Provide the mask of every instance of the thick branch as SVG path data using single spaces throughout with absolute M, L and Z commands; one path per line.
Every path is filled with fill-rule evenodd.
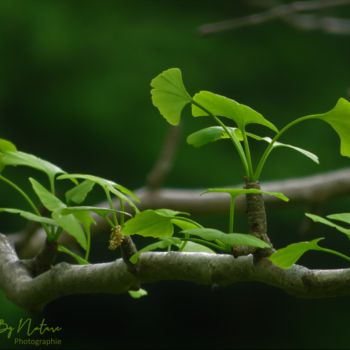
M 139 282 L 144 284 L 167 280 L 187 281 L 204 285 L 211 285 L 215 284 L 225 286 L 240 282 L 259 282 L 279 288 L 294 296 L 308 298 L 318 298 L 344 296 L 350 295 L 350 269 L 326 270 L 312 270 L 296 265 L 287 270 L 282 270 L 272 265 L 265 259 L 261 260 L 258 264 L 254 264 L 252 256 L 241 257 L 236 259 L 230 255 L 216 255 L 204 253 L 145 253 L 141 255 L 138 275 L 130 273 L 122 259 L 108 263 L 78 266 L 62 263 L 35 278 L 31 277 L 24 262 L 20 261 L 4 235 L 0 235 L 0 287 L 11 301 L 24 308 L 34 310 L 41 308 L 53 300 L 66 295 L 78 294 L 109 293 L 117 294 L 124 293 Z
M 320 204 L 333 198 L 348 195 L 350 194 L 350 168 L 305 177 L 288 179 L 279 181 L 261 182 L 262 189 L 266 191 L 275 191 L 284 193 L 291 201 L 287 204 Z M 169 208 L 177 210 L 187 211 L 193 214 L 212 213 L 224 213 L 228 210 L 229 204 L 229 199 L 225 196 L 219 193 L 209 193 L 204 196 L 200 196 L 204 189 L 186 190 L 188 189 L 165 189 L 150 192 L 144 189 L 136 191 L 140 198 L 142 203 L 141 205 L 142 209 L 153 208 Z M 264 196 L 265 205 L 278 205 L 286 207 L 286 204 L 274 197 L 268 196 Z M 245 201 L 243 195 L 237 199 L 236 210 L 245 210 Z M 242 187 L 241 184 L 232 187 Z

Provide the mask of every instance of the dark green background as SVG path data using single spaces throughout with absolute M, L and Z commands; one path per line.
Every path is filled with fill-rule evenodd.
M 247 15 L 257 10 L 242 1 L 146 1 L 61 1 L 1 0 L 0 5 L 0 87 L 1 137 L 11 139 L 21 149 L 50 160 L 70 172 L 87 172 L 113 179 L 131 188 L 141 187 L 158 154 L 167 126 L 150 102 L 149 83 L 154 76 L 168 67 L 181 67 L 189 92 L 205 89 L 229 96 L 258 110 L 280 127 L 297 116 L 328 111 L 340 96 L 346 97 L 350 86 L 349 72 L 350 36 L 298 31 L 278 21 L 203 38 L 196 34 L 195 28 L 202 23 Z M 45 317 L 49 322 L 63 326 L 63 348 L 139 348 L 206 347 L 229 348 L 265 347 L 274 348 L 349 348 L 350 342 L 348 332 L 350 299 L 346 298 L 331 300 L 300 300 L 287 296 L 284 292 L 258 284 L 235 285 L 224 289 L 198 286 L 186 283 L 165 282 L 146 287 L 150 296 L 136 302 L 127 296 L 77 296 L 64 298 L 51 303 L 38 318 Z M 191 188 L 227 185 L 243 181 L 237 155 L 232 154 L 230 146 L 224 143 L 193 150 L 184 141 L 189 133 L 208 124 L 206 120 L 191 120 L 187 110 L 184 115 L 182 141 L 172 172 L 166 180 L 166 186 Z M 304 157 L 287 151 L 277 151 L 268 162 L 262 181 L 310 174 L 348 166 L 349 160 L 339 156 L 339 140 L 331 128 L 321 122 L 306 123 L 288 132 L 284 139 L 319 154 L 321 163 L 318 167 Z M 316 225 L 305 237 L 300 230 L 304 211 L 311 208 L 300 208 L 269 211 L 271 237 L 277 247 L 303 239 L 326 236 L 328 245 L 349 253 L 348 241 L 332 231 Z M 347 265 L 335 258 L 311 253 L 301 261 L 310 267 L 342 267 Z M 107 261 L 115 258 L 107 249 L 108 232 L 93 241 L 93 261 Z M 0 296 L 0 317 L 15 321 L 22 316 L 22 312 Z M 344 198 L 324 204 L 319 210 L 323 213 L 349 210 L 350 199 Z M 1 206 L 13 205 L 17 200 L 9 189 L 0 185 Z M 224 216 L 195 217 L 207 224 L 223 227 L 227 223 Z M 0 231 L 17 230 L 21 224 L 1 215 Z M 350 9 L 343 7 L 337 10 L 328 10 L 327 15 L 346 15 Z M 25 186 L 25 172 L 10 172 Z M 242 213 L 238 218 L 240 228 L 245 229 L 245 219 Z M 263 149 L 257 144 L 253 152 L 255 159 Z M 10 347 L 1 338 L 0 348 Z

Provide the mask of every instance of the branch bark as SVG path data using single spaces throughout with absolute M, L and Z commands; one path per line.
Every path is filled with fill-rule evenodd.
M 258 263 L 254 263 L 252 255 L 236 258 L 230 255 L 199 253 L 145 253 L 140 256 L 138 274 L 131 273 L 121 258 L 113 262 L 80 266 L 61 263 L 55 266 L 50 270 L 34 278 L 30 274 L 26 266 L 26 262 L 19 260 L 17 256 L 5 235 L 0 234 L 0 287 L 11 301 L 25 309 L 34 310 L 40 310 L 48 303 L 63 296 L 75 294 L 111 293 L 116 294 L 125 293 L 138 283 L 145 284 L 168 280 L 186 281 L 204 285 L 218 285 L 225 286 L 240 282 L 259 282 L 279 288 L 296 297 L 309 298 L 320 298 L 344 296 L 350 295 L 350 269 L 326 270 L 311 270 L 301 266 L 295 265 L 290 269 L 284 270 L 278 268 L 265 259 L 261 259 Z
M 264 182 L 261 184 L 262 190 L 281 192 L 291 199 L 288 205 L 293 204 L 320 204 L 333 198 L 348 195 L 350 194 L 350 168 L 346 168 L 340 170 L 309 176 L 276 181 Z M 184 189 L 167 189 L 165 188 L 157 191 L 150 191 L 146 189 L 140 189 L 136 191 L 141 200 L 141 209 L 156 208 L 168 208 L 176 210 L 187 211 L 193 214 L 220 213 L 225 213 L 229 207 L 229 199 L 225 196 L 219 193 L 209 193 L 204 196 L 201 196 L 205 189 L 196 189 L 192 190 Z M 277 205 L 281 207 L 287 207 L 287 205 L 274 197 L 268 196 L 264 196 L 265 205 Z M 243 196 L 237 198 L 236 207 L 237 210 L 245 210 L 245 201 Z M 243 187 L 242 184 L 229 187 Z

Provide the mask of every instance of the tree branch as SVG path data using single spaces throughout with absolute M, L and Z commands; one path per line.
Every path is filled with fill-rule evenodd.
M 162 184 L 172 167 L 178 146 L 180 136 L 181 132 L 180 126 L 169 126 L 168 131 L 164 139 L 162 148 L 158 158 L 152 169 L 147 177 L 146 182 L 146 187 L 150 188 L 151 190 L 155 190 L 161 187 Z
M 272 7 L 265 11 L 243 17 L 231 19 L 213 23 L 205 24 L 201 26 L 197 29 L 198 33 L 202 35 L 207 35 L 224 31 L 237 29 L 238 28 L 248 26 L 257 25 L 268 22 L 275 19 L 285 19 L 289 17 L 294 26 L 305 26 L 305 16 L 303 23 L 301 18 L 291 18 L 291 16 L 297 13 L 307 11 L 317 10 L 350 4 L 350 0 L 315 0 L 313 1 L 298 1 L 287 4 L 283 4 Z M 328 32 L 339 33 L 341 29 L 348 30 L 348 24 L 345 25 L 345 20 L 339 19 L 336 24 L 336 18 L 332 18 L 332 21 L 317 18 L 317 24 L 316 21 L 316 17 L 311 17 L 308 19 L 312 20 L 313 29 L 320 28 Z
M 145 253 L 140 256 L 139 270 L 137 274 L 130 273 L 121 258 L 113 262 L 80 266 L 61 263 L 37 277 L 32 278 L 26 267 L 26 262 L 19 260 L 5 235 L 0 235 L 0 287 L 11 301 L 25 309 L 40 310 L 48 303 L 63 296 L 77 294 L 111 293 L 116 294 L 124 293 L 139 282 L 145 284 L 168 280 L 186 281 L 204 285 L 218 285 L 225 286 L 240 282 L 259 282 L 279 288 L 294 296 L 306 298 L 319 298 L 345 296 L 350 295 L 350 269 L 326 270 L 312 270 L 296 265 L 287 270 L 283 270 L 273 265 L 266 259 L 262 259 L 258 264 L 254 264 L 252 255 L 236 258 L 230 255 L 199 253 Z
M 287 204 L 282 202 L 274 197 L 264 195 L 265 205 L 278 205 L 282 207 L 286 207 L 291 204 L 320 204 L 333 198 L 348 195 L 350 194 L 350 168 L 346 168 L 340 170 L 304 177 L 267 182 L 263 182 L 261 186 L 264 191 L 274 191 L 284 193 L 291 201 Z M 141 209 L 154 208 L 168 208 L 178 210 L 187 211 L 194 214 L 213 213 L 222 213 L 226 212 L 229 206 L 229 198 L 219 193 L 209 193 L 204 196 L 200 196 L 204 189 L 196 189 L 192 190 L 182 189 L 163 189 L 156 191 L 149 191 L 146 189 L 140 189 L 136 191 L 141 200 Z M 236 206 L 237 210 L 245 210 L 245 201 L 243 196 L 238 197 Z M 232 187 L 243 187 L 242 183 Z

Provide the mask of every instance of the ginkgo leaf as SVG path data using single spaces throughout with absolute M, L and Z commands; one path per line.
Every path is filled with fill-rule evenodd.
M 173 225 L 171 222 L 171 218 L 165 216 L 159 215 L 153 210 L 146 210 L 137 214 L 131 219 L 127 221 L 123 227 L 123 234 L 130 235 L 137 234 L 146 237 L 152 237 L 157 238 L 161 237 L 172 236 L 174 231 Z
M 250 107 L 239 103 L 227 97 L 207 91 L 201 91 L 193 96 L 194 103 L 192 103 L 192 115 L 195 117 L 207 116 L 211 114 L 228 118 L 234 121 L 237 125 L 239 129 L 244 130 L 246 125 L 253 123 L 265 126 L 278 133 L 278 129 L 271 122 L 264 118 L 261 114 Z
M 327 215 L 327 218 L 343 222 L 347 224 L 350 224 L 350 213 L 339 213 L 335 214 Z
M 128 292 L 130 296 L 134 299 L 140 299 L 140 298 L 148 295 L 148 292 L 144 289 L 141 288 L 135 291 L 133 290 L 129 290 Z
M 6 166 L 25 166 L 33 168 L 43 172 L 47 174 L 50 179 L 53 179 L 56 175 L 60 173 L 65 173 L 62 169 L 55 165 L 34 155 L 23 152 L 17 151 L 7 151 L 0 154 L 0 167 L 2 168 Z
M 149 209 L 138 213 L 134 217 L 127 221 L 123 227 L 123 234 L 130 235 L 136 234 L 147 237 L 161 238 L 173 236 L 174 230 L 174 226 L 190 228 L 201 226 L 187 217 L 178 216 L 181 214 L 189 215 L 185 213 L 168 209 L 159 209 L 153 210 Z
M 180 246 L 178 245 L 180 245 L 182 241 L 178 238 L 174 237 L 170 238 L 168 237 L 155 242 L 150 244 L 137 251 L 136 253 L 132 255 L 130 259 L 129 259 L 131 263 L 136 264 L 138 260 L 140 255 L 143 253 L 153 251 L 157 249 L 166 249 L 172 245 Z
M 188 241 L 185 246 L 182 250 L 182 252 L 199 252 L 212 254 L 216 254 L 216 252 L 209 248 L 204 245 L 197 243 L 189 241 Z
M 74 237 L 84 250 L 88 249 L 87 248 L 87 239 L 78 219 L 72 214 L 64 215 L 63 216 L 60 209 L 53 212 L 52 215 L 53 218 L 59 226 L 63 228 L 67 233 Z
M 229 139 L 229 137 L 225 131 L 221 126 L 213 126 L 211 127 L 205 128 L 197 131 L 191 134 L 187 138 L 187 143 L 195 147 L 200 147 L 211 142 L 213 142 L 224 139 Z M 238 128 L 229 127 L 227 128 L 232 136 L 236 137 L 238 141 L 243 141 L 243 137 L 241 132 Z
M 330 111 L 323 114 L 318 114 L 314 117 L 322 120 L 331 125 L 331 126 L 337 133 L 340 139 L 340 151 L 341 155 L 345 156 L 350 157 L 350 102 L 343 98 L 340 98 L 337 103 L 335 107 Z
M 185 230 L 181 232 L 189 235 L 194 235 L 200 237 L 205 240 L 210 241 L 219 241 L 231 247 L 238 245 L 243 245 L 256 247 L 261 248 L 269 248 L 270 245 L 254 236 L 249 234 L 231 233 L 227 234 L 219 230 L 210 228 L 195 228 L 197 229 Z
M 139 198 L 130 190 L 123 186 L 113 181 L 97 176 L 86 174 L 65 174 L 60 176 L 56 179 L 60 180 L 71 179 L 69 180 L 76 179 L 81 179 L 90 181 L 99 185 L 104 189 L 112 193 L 120 199 L 124 201 L 130 205 L 138 213 L 138 209 L 133 201 L 140 202 Z M 130 196 L 133 200 L 129 199 Z
M 344 234 L 350 239 L 350 229 L 346 228 L 345 228 L 330 221 L 320 216 L 314 214 L 306 213 L 305 215 L 309 218 L 315 222 L 321 223 L 328 226 L 336 229 L 340 232 Z
M 63 208 L 67 206 L 58 198 L 49 191 L 37 181 L 33 178 L 29 178 L 29 179 L 36 194 L 45 208 L 51 211 L 55 211 L 55 210 Z
M 277 141 L 276 143 L 275 141 L 272 147 L 273 149 L 278 148 L 288 148 L 300 153 L 310 159 L 317 164 L 319 164 L 319 160 L 318 156 L 311 152 L 302 148 L 293 145 L 282 143 Z M 268 143 L 272 143 L 272 139 L 269 137 L 262 137 L 248 132 L 247 135 L 252 138 L 259 141 L 264 141 Z
M 323 249 L 317 243 L 324 238 L 319 238 L 311 241 L 305 242 L 294 243 L 287 246 L 278 250 L 272 254 L 269 258 L 271 262 L 279 267 L 284 269 L 288 269 L 298 261 L 302 255 L 311 250 L 316 250 L 318 251 Z
M 158 108 L 161 115 L 172 125 L 178 125 L 180 121 L 182 111 L 185 106 L 191 102 L 191 97 L 188 93 L 183 83 L 181 70 L 177 68 L 171 68 L 162 72 L 151 81 L 151 87 L 153 88 L 151 91 L 153 105 Z
M 219 193 L 227 193 L 234 197 L 236 197 L 243 194 L 262 194 L 272 196 L 280 199 L 288 203 L 289 199 L 289 198 L 284 195 L 283 193 L 278 192 L 262 191 L 264 190 L 254 189 L 234 188 L 210 188 L 201 194 L 212 193 L 210 192 Z
M 11 142 L 5 139 L 0 139 L 0 152 L 16 152 L 17 150 L 16 146 Z
M 40 216 L 30 212 L 18 209 L 12 208 L 0 208 L 0 212 L 4 212 L 13 214 L 17 214 L 30 221 L 37 222 L 43 224 L 48 224 L 53 226 L 57 226 L 57 224 L 53 219 L 46 217 Z
M 67 191 L 65 195 L 67 203 L 68 202 L 73 202 L 77 204 L 81 204 L 86 198 L 89 193 L 93 188 L 95 184 L 95 183 L 89 180 L 85 180 L 79 184 L 68 191 Z

